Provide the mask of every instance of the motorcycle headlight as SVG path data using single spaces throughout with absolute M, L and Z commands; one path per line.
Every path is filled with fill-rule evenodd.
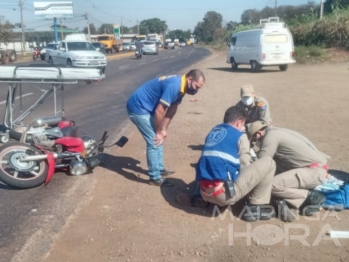
M 84 161 L 74 160 L 73 159 L 70 163 L 70 174 L 75 176 L 84 175 L 87 171 L 88 170 L 87 165 Z
M 98 147 L 96 140 L 94 139 L 90 136 L 85 135 L 81 137 L 84 142 L 84 144 L 86 152 L 86 156 L 89 156 L 96 148 L 97 150 L 97 145 Z

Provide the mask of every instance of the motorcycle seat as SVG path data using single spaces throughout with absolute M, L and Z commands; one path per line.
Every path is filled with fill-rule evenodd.
M 61 129 L 62 132 L 64 137 L 78 137 L 78 127 L 74 126 L 68 126 Z

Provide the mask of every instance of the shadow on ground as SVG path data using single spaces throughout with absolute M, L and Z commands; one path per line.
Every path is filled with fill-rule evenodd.
M 139 177 L 139 173 L 147 176 L 147 170 L 145 170 L 139 166 L 140 162 L 140 161 L 135 159 L 131 157 L 116 156 L 105 153 L 100 154 L 100 158 L 102 162 L 101 167 L 105 168 L 109 170 L 117 173 L 123 176 L 127 179 L 137 182 L 142 183 L 147 183 L 148 179 L 143 179 Z
M 235 71 L 231 70 L 233 69 L 229 67 L 217 67 L 215 68 L 208 68 L 206 69 L 213 70 L 226 72 L 235 73 L 248 73 L 252 74 L 253 73 L 250 68 L 240 68 Z M 277 69 L 267 69 L 267 70 L 263 68 L 257 74 L 264 73 L 279 72 L 283 72 Z

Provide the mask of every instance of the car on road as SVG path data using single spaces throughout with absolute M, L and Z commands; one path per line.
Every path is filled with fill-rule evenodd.
M 166 42 L 164 46 L 164 49 L 175 49 L 175 47 L 174 42 Z
M 89 42 L 86 35 L 82 34 L 70 34 L 72 35 L 67 35 L 65 40 L 61 41 L 59 45 L 56 50 L 48 49 L 45 59 L 50 64 L 55 65 L 59 64 L 62 65 L 66 65 L 69 67 L 92 68 L 99 68 L 104 74 L 107 64 L 106 55 L 96 50 L 94 46 Z
M 185 47 L 186 45 L 186 43 L 184 42 L 180 42 L 179 45 L 181 47 Z
M 123 51 L 129 51 L 130 49 L 130 43 L 123 43 L 122 46 Z
M 50 43 L 45 46 L 47 47 L 42 48 L 40 51 L 40 56 L 41 60 L 45 60 L 45 58 L 46 50 L 49 49 L 56 50 L 59 44 L 60 43 Z
M 142 46 L 143 44 L 142 50 L 143 54 L 153 54 L 158 55 L 158 46 L 157 46 L 155 41 L 142 41 Z
M 156 45 L 160 48 L 162 47 L 162 42 L 160 41 L 156 41 Z
M 92 42 L 91 44 L 95 47 L 96 51 L 98 51 L 104 54 L 106 53 L 106 50 L 104 44 L 103 44 L 99 42 Z
M 136 50 L 136 47 L 135 42 L 131 42 L 130 45 L 130 50 Z

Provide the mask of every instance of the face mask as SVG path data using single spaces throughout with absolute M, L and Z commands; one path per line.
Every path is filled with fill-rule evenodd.
M 195 95 L 198 91 L 198 89 L 195 90 L 192 86 L 191 83 L 189 86 L 188 84 L 187 90 L 187 94 L 191 95 Z
M 243 97 L 241 100 L 244 105 L 247 106 L 251 106 L 253 104 L 254 100 L 254 98 L 252 97 Z

